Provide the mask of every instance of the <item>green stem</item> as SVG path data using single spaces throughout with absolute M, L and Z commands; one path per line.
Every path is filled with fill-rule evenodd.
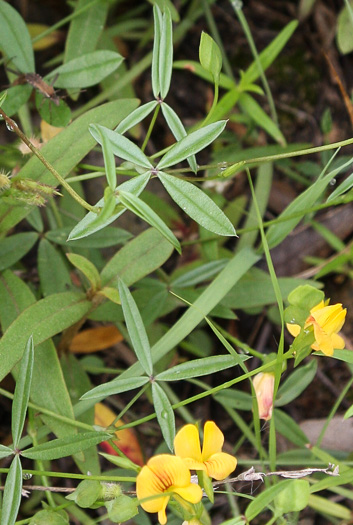
M 41 153 L 31 142 L 14 121 L 4 113 L 4 112 L 0 107 L 0 114 L 5 121 L 8 127 L 18 135 L 18 136 L 36 156 L 48 170 L 78 203 L 86 209 L 95 213 L 98 212 L 96 208 L 90 205 L 75 192 L 72 188 L 65 180 L 45 158 Z
M 159 103 L 156 107 L 147 132 L 143 143 L 141 149 L 144 153 L 144 151 L 147 145 L 149 139 L 152 133 L 153 128 L 155 124 L 158 114 L 160 110 L 160 105 Z
M 105 476 L 77 474 L 60 472 L 47 471 L 33 470 L 29 470 L 27 469 L 22 471 L 25 473 L 41 476 L 43 475 L 48 477 L 65 478 L 84 480 L 88 479 L 91 480 L 104 481 L 119 482 L 127 482 L 131 483 L 136 481 L 136 477 L 112 476 Z M 7 468 L 0 468 L 0 473 L 8 473 L 9 469 Z
M 230 2 L 239 21 L 242 27 L 255 61 L 256 62 L 266 95 L 269 103 L 271 114 L 272 119 L 278 126 L 278 119 L 272 94 L 266 77 L 257 51 L 256 46 L 246 19 L 241 8 L 237 8 L 232 1 Z

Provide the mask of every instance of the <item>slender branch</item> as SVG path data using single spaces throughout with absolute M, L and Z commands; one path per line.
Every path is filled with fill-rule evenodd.
M 79 204 L 86 209 L 95 213 L 97 213 L 97 209 L 89 204 L 83 199 L 75 191 L 45 158 L 41 153 L 32 143 L 27 137 L 20 129 L 15 121 L 13 120 L 0 108 L 0 114 L 5 121 L 8 129 L 15 132 L 17 135 L 36 156 L 58 181 Z

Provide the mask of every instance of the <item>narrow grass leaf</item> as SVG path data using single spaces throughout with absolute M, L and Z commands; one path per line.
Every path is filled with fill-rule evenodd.
M 98 143 L 101 144 L 101 137 L 103 134 L 111 144 L 112 150 L 115 155 L 137 165 L 148 169 L 153 167 L 151 163 L 141 149 L 131 141 L 122 135 L 101 125 L 91 124 L 89 127 L 89 131 Z
M 143 120 L 154 110 L 158 103 L 157 101 L 151 101 L 137 108 L 133 112 L 120 122 L 120 124 L 116 127 L 114 131 L 119 132 L 117 133 L 123 134 L 134 126 L 141 122 Z
M 17 378 L 12 407 L 12 413 L 11 428 L 14 447 L 17 448 L 22 434 L 29 398 L 31 386 L 33 369 L 34 355 L 33 337 L 30 336 L 21 360 L 19 372 Z
M 76 454 L 102 442 L 109 440 L 112 436 L 110 433 L 106 432 L 95 431 L 93 432 L 80 433 L 76 435 L 52 440 L 48 442 L 43 443 L 22 451 L 22 456 L 33 460 L 53 460 Z
M 219 235 L 228 236 L 235 236 L 236 234 L 234 227 L 220 208 L 215 204 L 213 200 L 209 197 L 201 190 L 193 184 L 162 172 L 157 175 L 172 198 L 180 207 L 187 214 L 198 223 L 206 229 Z
M 160 385 L 156 382 L 152 382 L 152 395 L 153 403 L 157 418 L 159 424 L 162 432 L 163 437 L 170 451 L 173 451 L 173 443 L 175 435 L 175 419 L 173 409 L 169 400 L 166 394 Z
M 286 480 L 266 489 L 253 500 L 248 506 L 245 512 L 245 515 L 248 521 L 253 520 L 259 513 L 268 508 L 268 506 L 274 499 L 277 496 L 292 483 L 293 480 Z
M 284 406 L 286 405 L 295 399 L 307 388 L 314 378 L 317 370 L 317 361 L 312 360 L 306 365 L 296 369 L 291 374 L 278 389 L 275 405 L 277 407 Z
M 35 71 L 34 55 L 30 35 L 27 27 L 23 19 L 15 8 L 11 6 L 8 2 L 0 1 L 0 48 L 8 60 L 11 60 L 11 66 L 16 68 L 23 73 L 30 73 Z
M 228 122 L 223 120 L 206 126 L 191 133 L 172 146 L 168 152 L 164 155 L 156 167 L 161 170 L 184 160 L 191 155 L 195 154 L 206 147 L 216 139 L 222 132 Z
M 276 431 L 298 447 L 303 448 L 309 443 L 309 440 L 298 424 L 294 420 L 294 419 L 284 412 L 278 409 L 274 409 L 274 414 L 276 427 Z
M 166 97 L 168 93 L 170 85 L 173 63 L 173 35 L 171 14 L 168 7 L 165 6 L 162 18 L 162 22 L 160 39 L 159 50 L 159 77 L 160 95 L 163 100 Z
M 53 294 L 35 303 L 24 310 L 7 329 L 0 341 L 0 380 L 4 378 L 21 358 L 26 344 L 30 335 L 33 334 L 33 339 L 35 346 L 41 343 L 64 330 L 79 320 L 88 312 L 91 307 L 91 302 L 87 300 L 85 294 L 74 292 L 65 292 L 63 293 Z
M 73 228 L 68 237 L 67 241 L 79 240 L 99 231 L 113 222 L 126 211 L 126 207 L 121 207 L 121 209 L 112 215 L 103 223 L 99 225 L 95 222 L 97 217 L 97 213 L 90 212 Z M 141 193 L 146 186 L 150 178 L 150 172 L 145 173 L 137 176 L 123 183 L 117 187 L 117 190 L 125 190 L 138 195 Z M 104 196 L 96 203 L 96 207 L 100 207 L 104 206 Z M 118 193 L 115 197 L 115 205 L 121 204 Z
M 22 258 L 33 246 L 38 239 L 38 233 L 34 232 L 26 232 L 24 233 L 18 233 L 2 239 L 0 239 L 0 271 L 10 267 Z
M 195 61 L 189 60 L 178 60 L 180 61 L 175 61 L 173 65 L 174 69 L 180 69 L 190 71 L 194 74 L 203 79 L 213 84 L 213 79 L 212 75 L 203 68 L 200 63 Z M 219 86 L 225 89 L 230 90 L 236 87 L 234 83 L 227 75 L 220 73 Z
M 262 128 L 275 140 L 282 145 L 286 144 L 285 138 L 277 126 L 274 122 L 265 112 L 252 96 L 246 93 L 242 93 L 239 98 L 239 104 L 241 107 L 250 117 L 252 119 Z
M 215 275 L 219 273 L 227 264 L 229 261 L 229 259 L 219 259 L 203 264 L 200 266 L 180 275 L 174 279 L 171 280 L 170 285 L 174 287 L 190 287 L 204 282 L 211 279 Z
M 160 232 L 162 236 L 166 238 L 179 253 L 181 253 L 181 248 L 179 242 L 173 233 L 159 216 L 152 209 L 151 207 L 142 200 L 136 196 L 134 194 L 122 191 L 119 191 L 120 202 L 133 213 L 138 216 Z
M 118 53 L 108 50 L 97 50 L 78 57 L 69 61 L 50 72 L 45 78 L 48 81 L 54 81 L 54 85 L 59 88 L 65 89 L 70 88 L 76 88 L 80 89 L 89 87 L 98 83 L 118 68 L 123 61 L 123 57 Z
M 322 194 L 329 183 L 334 176 L 330 174 L 323 178 L 319 179 L 290 203 L 284 211 L 280 215 L 278 219 L 282 221 L 284 219 L 293 215 L 293 214 L 300 213 L 301 215 L 287 220 L 284 222 L 279 222 L 270 226 L 267 232 L 266 236 L 268 244 L 271 249 L 278 245 L 290 233 L 306 214 L 306 210 L 314 205 L 317 200 Z
M 228 355 L 221 355 L 208 357 L 200 359 L 194 359 L 185 363 L 180 364 L 160 373 L 155 376 L 155 380 L 173 381 L 193 378 L 216 373 L 216 372 L 236 366 L 239 364 L 239 359 L 243 362 L 250 358 L 247 356 L 239 356 L 235 357 L 227 354 Z
M 169 105 L 164 102 L 161 105 L 162 112 L 165 119 L 170 129 L 177 141 L 180 141 L 182 138 L 187 136 L 187 133 L 184 127 L 182 122 L 179 117 L 176 113 Z M 196 159 L 195 155 L 190 155 L 192 156 L 186 158 L 187 162 L 189 163 L 190 167 L 195 174 L 197 171 L 197 166 Z
M 330 195 L 327 199 L 327 203 L 335 199 L 351 189 L 353 186 L 353 173 L 351 173 Z
M 309 507 L 317 511 L 326 515 L 346 521 L 349 521 L 351 518 L 351 510 L 348 508 L 342 505 L 329 500 L 326 498 L 314 495 L 310 495 L 308 503 Z
M 258 261 L 259 257 L 251 250 L 247 248 L 233 257 L 222 271 L 217 276 L 195 302 L 182 316 L 166 334 L 153 346 L 151 350 L 153 362 L 156 363 L 172 349 L 188 336 L 191 332 L 223 298 L 226 294 L 247 271 Z M 142 369 L 139 364 L 134 364 L 120 376 L 125 379 L 132 376 L 136 376 L 142 373 Z
M 148 376 L 152 376 L 153 368 L 149 340 L 139 311 L 134 299 L 131 294 L 128 288 L 122 280 L 119 280 L 118 285 L 118 289 L 121 303 L 127 328 L 131 342 L 137 357 L 142 367 Z
M 157 98 L 160 93 L 160 76 L 159 72 L 160 66 L 159 67 L 160 57 L 160 44 L 162 28 L 162 13 L 158 6 L 155 3 L 153 7 L 154 21 L 154 38 L 152 58 L 151 74 L 152 76 L 152 89 L 154 97 Z
M 124 379 L 117 378 L 112 381 L 106 383 L 98 386 L 94 388 L 82 395 L 81 400 L 98 399 L 103 399 L 109 396 L 136 389 L 144 385 L 149 382 L 149 378 L 145 376 L 141 377 L 131 377 Z
M 275 39 L 259 54 L 259 59 L 264 72 L 274 61 L 288 41 L 298 26 L 298 20 L 293 20 L 285 26 Z M 245 72 L 242 76 L 241 83 L 243 85 L 251 84 L 260 77 L 261 72 L 256 61 L 254 61 Z
M 66 255 L 70 262 L 74 266 L 83 273 L 88 280 L 93 289 L 99 289 L 101 285 L 101 282 L 98 270 L 91 261 L 81 255 L 73 253 L 67 253 Z
M 23 481 L 22 474 L 22 468 L 19 455 L 16 455 L 13 460 L 9 469 L 6 479 L 2 504 L 0 525 L 14 525 L 17 517 L 22 495 L 22 485 Z

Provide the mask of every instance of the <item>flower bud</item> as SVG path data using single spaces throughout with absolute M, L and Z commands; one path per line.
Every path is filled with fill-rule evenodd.
M 259 416 L 260 419 L 264 419 L 266 421 L 270 420 L 272 416 L 273 406 L 273 401 L 274 387 L 275 377 L 273 373 L 264 372 L 266 373 L 260 373 L 255 376 L 253 380 L 253 384 L 256 396 L 258 406 Z

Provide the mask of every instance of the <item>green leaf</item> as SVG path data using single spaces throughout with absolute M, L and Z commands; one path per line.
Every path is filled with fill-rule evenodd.
M 69 525 L 69 518 L 66 512 L 62 510 L 56 510 L 52 508 L 47 508 L 47 509 L 36 512 L 29 521 L 29 525 Z
M 74 266 L 82 272 L 88 280 L 91 286 L 95 290 L 100 289 L 101 285 L 101 282 L 98 270 L 91 261 L 84 257 L 78 254 L 70 253 L 65 254 L 73 266 Z
M 51 295 L 30 306 L 20 314 L 17 318 L 8 328 L 0 341 L 0 381 L 4 378 L 21 358 L 24 350 L 25 345 L 30 335 L 33 334 L 34 345 L 37 345 L 48 339 L 67 328 L 79 320 L 88 312 L 91 307 L 91 303 L 87 300 L 84 294 L 73 292 L 66 292 Z
M 6 92 L 7 94 L 6 100 L 0 104 L 0 106 L 6 114 L 10 117 L 17 113 L 20 108 L 27 102 L 33 90 L 32 86 L 26 84 L 24 85 L 19 85 L 7 88 L 7 91 L 1 93 L 2 97 Z
M 154 4 L 153 8 L 154 22 L 154 36 L 152 58 L 151 74 L 152 78 L 152 89 L 154 97 L 157 98 L 160 93 L 160 77 L 159 72 L 160 50 L 160 46 L 162 26 L 162 13 L 158 6 Z
M 220 50 L 218 46 L 211 36 L 204 32 L 202 32 L 201 37 L 199 49 L 199 57 L 202 67 L 212 75 L 216 84 L 218 84 L 219 80 L 220 73 L 222 68 L 222 55 Z
M 32 335 L 29 337 L 24 353 L 21 360 L 19 373 L 17 378 L 13 401 L 11 427 L 14 447 L 17 448 L 21 437 L 25 420 L 31 387 L 34 357 L 34 348 Z
M 215 204 L 213 200 L 197 187 L 190 183 L 173 176 L 161 172 L 157 175 L 172 198 L 180 207 L 186 213 L 199 224 L 208 230 L 220 235 L 228 236 L 232 236 L 236 235 L 235 229 L 229 220 L 219 207 Z
M 46 144 L 41 148 L 41 152 L 48 162 L 64 177 L 68 175 L 95 145 L 95 141 L 88 131 L 88 126 L 91 122 L 102 123 L 108 126 L 115 126 L 138 105 L 138 99 L 121 99 L 102 105 L 87 112 L 82 116 L 77 119 L 64 130 L 54 137 Z M 18 173 L 19 178 L 29 178 L 37 180 L 45 184 L 56 185 L 57 182 L 55 178 L 39 160 L 36 156 L 33 156 Z M 0 202 L 0 217 L 2 217 L 0 224 L 0 233 L 5 233 L 14 226 L 31 211 L 28 207 L 11 205 Z
M 14 454 L 14 450 L 4 445 L 0 445 L 0 459 L 7 457 Z
M 252 96 L 246 93 L 242 93 L 239 98 L 239 104 L 243 111 L 248 114 L 251 119 L 255 121 L 257 125 L 264 129 L 269 135 L 281 145 L 285 145 L 286 141 L 283 135 L 275 123 L 265 112 Z
M 353 44 L 352 31 L 353 23 L 352 16 L 353 2 L 350 0 L 348 0 L 345 6 L 341 10 L 338 16 L 336 30 L 336 37 L 337 45 L 339 50 L 342 54 L 346 54 L 350 53 L 353 49 Z
M 170 86 L 173 63 L 173 35 L 171 14 L 168 7 L 165 6 L 162 20 L 159 49 L 159 67 L 158 72 L 159 76 L 160 96 L 162 100 L 167 96 Z
M 340 184 L 339 184 L 337 188 L 331 193 L 327 199 L 327 203 L 335 199 L 351 189 L 353 186 L 353 173 L 352 173 Z
M 90 132 L 97 142 L 101 145 L 101 136 L 103 135 L 110 142 L 114 155 L 115 155 L 141 167 L 149 169 L 153 168 L 153 166 L 141 149 L 131 141 L 119 133 L 118 133 L 103 126 L 92 124 L 89 127 Z
M 128 391 L 138 388 L 144 385 L 149 382 L 149 378 L 145 376 L 141 377 L 130 377 L 126 379 L 120 379 L 120 377 L 104 384 L 98 386 L 94 388 L 82 395 L 81 400 L 98 399 L 103 399 L 109 396 Z
M 0 0 L 0 48 L 8 60 L 11 60 L 11 66 L 16 68 L 23 73 L 35 72 L 34 55 L 30 36 L 25 22 L 16 9 L 15 9 L 7 2 Z
M 22 456 L 34 460 L 53 460 L 72 455 L 85 450 L 90 447 L 108 440 L 112 437 L 110 433 L 95 431 L 93 432 L 80 433 L 74 436 L 70 436 L 49 441 L 24 450 L 21 452 Z
M 307 507 L 310 495 L 310 486 L 307 480 L 296 479 L 291 481 L 291 483 L 275 497 L 275 502 L 276 514 L 279 513 L 282 515 L 291 512 L 299 512 Z
M 266 236 L 269 248 L 273 248 L 279 244 L 295 227 L 302 219 L 305 215 L 308 208 L 311 208 L 322 194 L 332 178 L 334 176 L 330 174 L 325 177 L 320 179 L 319 179 L 306 190 L 293 200 L 278 217 L 279 222 L 270 226 L 267 232 Z M 298 216 L 287 220 L 284 222 L 280 222 L 287 218 L 298 213 Z
M 118 251 L 106 265 L 101 273 L 102 284 L 105 286 L 113 286 L 117 288 L 119 278 L 123 280 L 126 285 L 129 286 L 152 272 L 164 264 L 171 254 L 173 250 L 172 246 L 163 238 L 159 232 L 154 229 L 148 229 L 131 241 Z
M 38 234 L 35 232 L 28 232 L 24 233 L 18 233 L 2 239 L 0 239 L 0 271 L 10 267 L 22 258 L 34 245 L 38 238 Z
M 64 246 L 70 246 L 70 248 L 106 248 L 122 244 L 122 245 L 132 238 L 132 234 L 129 232 L 121 228 L 111 227 L 106 226 L 104 229 L 91 235 L 89 239 L 85 238 L 75 241 L 71 240 L 69 245 L 67 239 L 72 227 L 67 227 L 61 228 L 47 232 L 45 236 L 48 240 L 56 244 Z
M 277 394 L 275 405 L 277 407 L 286 405 L 295 399 L 307 388 L 314 378 L 316 373 L 317 367 L 317 360 L 313 360 L 306 365 L 296 369 L 291 374 L 280 387 Z
M 190 287 L 204 282 L 211 279 L 215 275 L 219 273 L 227 264 L 229 261 L 229 259 L 219 259 L 203 264 L 181 274 L 179 273 L 175 280 L 172 275 L 170 285 L 173 287 Z
M 248 411 L 252 410 L 253 402 L 252 396 L 248 393 L 233 389 L 229 388 L 230 389 L 223 390 L 214 395 L 215 400 L 220 403 L 227 408 L 232 408 L 236 410 L 244 410 Z
M 105 223 L 98 226 L 96 222 L 97 214 L 93 212 L 89 212 L 72 230 L 68 238 L 69 241 L 78 240 L 83 238 L 96 232 L 110 224 L 123 214 L 127 209 L 122 207 L 122 209 L 107 219 Z M 147 172 L 131 179 L 123 183 L 117 187 L 117 190 L 125 190 L 138 195 L 141 193 L 147 184 L 150 178 L 150 172 Z M 104 204 L 104 197 L 97 202 L 96 207 L 102 207 Z M 116 205 L 120 204 L 120 200 L 118 194 L 115 196 L 115 203 Z
M 273 486 L 266 489 L 255 498 L 248 506 L 245 512 L 246 519 L 250 521 L 254 519 L 260 512 L 268 508 L 269 505 L 274 499 L 277 496 L 285 489 L 290 486 L 293 480 L 286 480 L 280 482 Z
M 119 193 L 120 202 L 127 208 L 136 215 L 158 230 L 165 239 L 172 244 L 177 251 L 181 253 L 180 243 L 172 232 L 158 215 L 154 212 L 151 207 L 138 197 L 131 193 L 125 192 L 120 190 Z
M 136 109 L 129 115 L 124 119 L 119 124 L 114 131 L 123 134 L 127 131 L 146 118 L 156 107 L 158 103 L 157 101 L 152 101 L 143 105 Z
M 159 384 L 155 382 L 152 382 L 152 396 L 154 408 L 157 416 L 157 419 L 161 429 L 163 437 L 170 451 L 173 451 L 174 445 L 173 445 L 175 434 L 175 419 L 173 409 L 169 400 L 166 394 Z
M 113 192 L 116 187 L 117 183 L 116 170 L 116 166 L 113 152 L 112 147 L 110 142 L 107 138 L 105 134 L 103 134 L 100 130 L 98 126 L 95 131 L 100 138 L 99 143 L 102 146 L 106 177 L 108 185 Z
M 216 372 L 236 366 L 239 364 L 239 359 L 243 362 L 250 358 L 243 355 L 235 357 L 227 354 L 228 355 L 222 355 L 207 357 L 200 359 L 195 359 L 175 366 L 156 375 L 155 380 L 171 381 L 188 379 L 216 373 Z
M 75 58 L 94 51 L 97 45 L 104 28 L 109 6 L 109 2 L 103 0 L 96 2 L 89 0 L 78 0 L 75 4 L 74 18 L 72 18 L 68 32 L 66 36 L 65 43 L 64 64 Z M 83 8 L 91 3 L 91 7 L 78 15 L 75 13 Z
M 70 122 L 72 117 L 70 108 L 63 99 L 59 99 L 59 104 L 57 105 L 50 99 L 44 96 L 40 93 L 36 91 L 35 98 L 36 107 L 42 119 L 51 125 L 55 127 L 66 127 Z
M 128 288 L 122 280 L 119 280 L 118 285 L 119 294 L 127 328 L 130 339 L 139 362 L 148 376 L 152 376 L 153 369 L 149 341 L 139 310 Z
M 258 261 L 259 257 L 253 253 L 250 249 L 246 248 L 233 257 L 228 264 L 203 292 L 193 305 L 188 308 L 188 309 L 165 335 L 153 346 L 151 350 L 153 362 L 156 363 L 190 334 L 192 330 L 196 327 L 223 298 L 226 294 L 247 271 Z M 138 373 L 142 373 L 142 369 L 138 363 L 133 365 L 126 371 L 121 374 L 120 378 L 125 378 L 138 375 Z
M 162 158 L 156 167 L 161 170 L 184 160 L 194 154 L 205 148 L 215 140 L 223 131 L 228 121 L 218 121 L 220 122 L 213 123 L 191 133 L 173 145 L 170 149 Z
M 31 394 L 31 400 L 42 407 L 52 411 L 56 414 L 62 415 L 68 418 L 74 419 L 73 411 L 70 399 L 59 362 L 56 349 L 51 340 L 36 346 L 33 372 Z M 3 333 L 17 317 L 20 313 L 35 302 L 35 298 L 30 290 L 20 278 L 7 270 L 0 277 L 0 319 Z M 71 434 L 76 432 L 76 428 L 55 418 L 48 415 L 41 415 L 41 418 L 58 437 Z M 22 345 L 26 344 L 25 338 Z
M 201 78 L 213 84 L 213 79 L 212 75 L 205 70 L 198 62 L 190 60 L 180 60 L 178 61 L 174 61 L 173 65 L 174 69 L 181 69 L 191 71 L 196 75 Z M 233 80 L 226 75 L 221 72 L 219 82 L 219 86 L 225 89 L 230 90 L 235 88 Z
M 71 88 L 86 88 L 94 85 L 98 83 L 118 68 L 123 61 L 123 57 L 118 53 L 108 50 L 97 50 L 78 57 L 69 61 L 50 72 L 50 74 L 46 75 L 45 80 L 49 82 L 53 82 L 56 87 L 64 89 Z
M 304 284 L 293 289 L 288 295 L 288 301 L 290 304 L 302 309 L 306 312 L 313 308 L 315 306 L 319 304 L 324 298 L 324 292 L 315 288 L 311 285 L 307 284 Z
M 300 448 L 304 448 L 309 442 L 309 440 L 298 424 L 287 414 L 279 409 L 275 409 L 274 412 L 276 431 Z
M 165 119 L 169 127 L 177 141 L 180 141 L 182 138 L 187 136 L 187 133 L 180 119 L 173 109 L 169 105 L 164 102 L 161 105 L 162 112 Z M 196 158 L 193 154 L 191 156 L 186 158 L 186 159 L 194 173 L 198 172 L 197 171 L 197 167 Z
M 288 41 L 298 26 L 298 20 L 293 20 L 285 26 L 275 39 L 260 53 L 259 58 L 263 71 L 265 71 L 274 61 Z M 261 73 L 258 66 L 257 61 L 254 61 L 241 77 L 241 86 L 247 85 L 252 83 L 259 78 Z
M 22 469 L 19 455 L 16 455 L 13 460 L 9 469 L 6 479 L 2 504 L 0 525 L 14 525 L 17 517 L 22 495 Z
M 55 293 L 68 291 L 68 290 L 72 289 L 72 283 L 68 265 L 59 251 L 46 239 L 42 238 L 39 244 L 37 261 L 40 283 L 43 296 L 46 296 Z M 53 272 L 53 267 L 56 270 Z
M 111 463 L 121 468 L 127 469 L 130 470 L 134 470 L 138 472 L 140 471 L 140 466 L 137 465 L 132 461 L 126 457 L 122 457 L 110 454 L 100 452 L 99 455 L 100 455 L 106 459 Z

